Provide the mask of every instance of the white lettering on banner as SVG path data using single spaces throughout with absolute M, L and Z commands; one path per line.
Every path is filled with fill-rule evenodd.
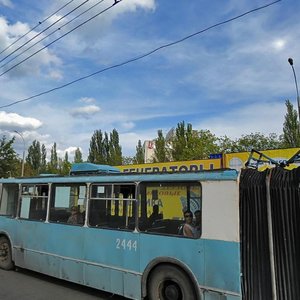
M 137 241 L 135 240 L 131 240 L 121 239 L 117 238 L 116 241 L 116 249 L 122 250 L 126 250 L 130 251 L 132 250 L 137 251 Z

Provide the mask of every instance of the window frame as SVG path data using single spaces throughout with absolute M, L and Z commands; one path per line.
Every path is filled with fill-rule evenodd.
M 111 230 L 134 231 L 136 227 L 136 222 L 137 216 L 136 212 L 137 210 L 138 202 L 136 198 L 138 185 L 136 182 L 108 182 L 110 183 L 92 182 L 89 187 L 88 208 L 87 225 L 92 228 L 106 229 Z M 91 206 L 93 201 L 105 201 L 105 206 L 102 212 L 104 212 L 106 217 L 110 216 L 111 217 L 121 217 L 125 218 L 125 226 L 124 228 L 112 226 L 101 226 L 100 224 L 92 225 L 91 218 L 92 220 L 92 210 Z M 115 187 L 130 187 L 133 191 L 132 198 L 124 197 L 120 198 L 115 196 Z M 105 196 L 96 197 L 92 195 L 93 191 L 93 187 L 97 186 L 110 187 L 110 193 L 109 197 Z M 113 205 L 112 201 L 118 201 L 122 201 L 126 203 L 125 207 L 125 216 L 124 213 L 124 205 L 123 208 L 123 214 L 116 215 L 115 212 L 113 215 L 109 214 L 113 211 L 111 206 Z M 134 221 L 133 228 L 129 228 L 129 221 L 130 215 L 128 212 L 131 203 L 132 215 L 131 217 Z
M 165 236 L 170 236 L 182 238 L 199 239 L 202 235 L 203 219 L 202 217 L 203 213 L 202 209 L 203 193 L 203 189 L 202 185 L 200 181 L 140 181 L 138 187 L 138 193 L 136 197 L 141 198 L 141 189 L 145 189 L 144 193 L 146 198 L 145 200 L 139 198 L 139 207 L 145 205 L 141 202 L 145 201 L 147 206 L 147 190 L 146 192 L 147 187 L 172 186 L 183 186 L 190 187 L 187 189 L 187 193 L 189 201 L 187 200 L 188 205 L 184 211 L 191 210 L 191 199 L 196 197 L 190 197 L 190 190 L 192 186 L 198 186 L 199 188 L 200 195 L 198 200 L 199 208 L 194 211 L 200 210 L 201 214 L 200 236 L 191 238 L 179 234 L 179 227 L 177 234 L 173 233 L 157 232 L 149 230 L 141 230 L 140 225 L 146 221 L 144 220 L 141 221 L 141 214 L 138 208 L 137 215 L 137 230 L 141 233 L 147 234 L 151 234 Z M 181 218 L 177 220 L 182 222 L 180 226 L 184 225 L 183 213 Z M 172 221 L 174 221 L 177 219 L 173 218 Z M 146 210 L 146 215 L 148 219 L 148 217 Z

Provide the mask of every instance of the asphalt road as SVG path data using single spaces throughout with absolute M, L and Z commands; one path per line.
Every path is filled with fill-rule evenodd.
M 34 272 L 22 269 L 18 269 L 18 271 L 5 271 L 0 269 L 0 299 L 11 300 L 80 300 L 102 300 L 106 299 L 115 300 L 126 300 L 126 298 L 99 291 L 94 289 L 71 283 Z

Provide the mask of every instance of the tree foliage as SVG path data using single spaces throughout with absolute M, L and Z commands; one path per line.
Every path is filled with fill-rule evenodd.
M 91 138 L 88 158 L 88 162 L 99 164 L 122 165 L 122 149 L 119 142 L 119 135 L 116 129 L 113 129 L 112 133 L 110 133 L 110 138 L 108 138 L 108 135 L 105 131 L 103 139 L 103 134 L 101 130 L 96 130 Z
M 56 142 L 54 142 L 53 147 L 52 145 L 50 156 L 50 160 L 47 167 L 48 172 L 51 173 L 56 174 L 54 173 L 59 173 L 59 162 L 56 147 Z
M 280 148 L 282 146 L 282 142 L 280 137 L 273 133 L 267 135 L 260 133 L 251 133 L 247 135 L 243 135 L 238 139 L 236 140 L 231 142 L 231 148 L 229 152 L 234 152 L 251 151 L 252 149 L 259 150 L 263 150 Z
M 143 148 L 141 140 L 138 140 L 138 143 L 136 147 L 136 155 L 134 157 L 133 162 L 137 164 L 141 164 L 145 162 L 144 157 L 144 148 Z
M 285 118 L 283 126 L 283 141 L 284 147 L 300 147 L 300 135 L 299 122 L 297 116 L 297 112 L 293 107 L 292 103 L 288 100 L 286 100 L 286 104 L 287 112 L 285 116 Z
M 186 127 L 184 121 L 180 123 L 179 122 L 175 131 L 175 135 L 172 140 L 172 149 L 171 151 L 173 160 L 183 160 L 204 159 L 208 158 L 210 153 L 217 153 L 219 150 L 218 141 L 217 137 L 208 130 L 202 130 L 198 131 L 193 129 L 191 124 L 187 124 Z
M 28 149 L 28 153 L 26 158 L 26 162 L 30 167 L 33 173 L 33 175 L 38 175 L 41 167 L 42 161 L 42 156 L 40 142 L 36 140 L 34 140 Z
M 80 149 L 81 148 L 77 148 L 75 151 L 74 159 L 74 163 L 82 163 L 83 161 L 82 157 L 82 153 Z
M 109 147 L 108 148 L 109 150 L 107 156 L 107 160 L 108 164 L 113 165 L 121 165 L 122 163 L 122 149 L 120 145 L 119 136 L 119 135 L 116 129 L 112 129 L 114 130 L 110 133 Z
M 68 152 L 65 152 L 65 155 L 64 160 L 60 159 L 59 160 L 59 174 L 64 175 L 68 175 L 70 173 L 71 167 L 71 163 L 69 161 L 68 156 Z
M 158 130 L 158 136 L 155 141 L 154 157 L 153 161 L 156 162 L 165 162 L 169 161 L 169 156 L 167 144 L 165 137 L 164 138 L 162 130 Z
M 20 174 L 17 174 L 19 161 L 18 161 L 16 152 L 15 151 L 13 147 L 14 140 L 15 138 L 10 139 L 12 140 L 7 140 L 5 136 L 4 135 L 0 141 L 0 177 L 4 177 L 5 178 L 11 176 L 17 176 Z

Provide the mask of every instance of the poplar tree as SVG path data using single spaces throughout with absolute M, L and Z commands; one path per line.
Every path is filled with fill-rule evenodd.
M 91 139 L 90 144 L 88 159 L 89 162 L 97 164 L 106 164 L 107 162 L 104 156 L 104 148 L 103 135 L 101 130 L 96 130 L 93 135 Z
M 119 142 L 119 135 L 116 129 L 112 129 L 114 130 L 110 133 L 109 150 L 109 156 L 108 163 L 112 165 L 121 165 L 122 163 L 122 149 Z
M 48 171 L 51 173 L 58 173 L 58 169 L 59 163 L 57 154 L 56 145 L 56 144 L 55 141 L 51 149 L 50 162 L 48 164 Z
M 155 141 L 154 157 L 153 161 L 156 162 L 165 162 L 169 161 L 167 149 L 166 140 L 163 134 L 162 130 L 158 130 L 158 136 Z
M 300 147 L 300 137 L 299 122 L 297 116 L 297 112 L 293 107 L 292 103 L 288 100 L 286 100 L 285 105 L 286 103 L 287 112 L 285 116 L 285 120 L 283 126 L 283 139 L 284 147 Z
M 134 157 L 134 163 L 139 164 L 143 164 L 145 162 L 144 157 L 144 148 L 143 148 L 141 140 L 138 140 L 138 143 L 136 147 L 136 155 Z
M 68 152 L 65 152 L 65 156 L 63 161 L 61 161 L 60 174 L 64 175 L 68 175 L 70 173 L 71 167 L 71 163 L 69 161 L 68 156 Z
M 33 173 L 32 175 L 38 175 L 40 172 L 41 168 L 42 156 L 40 142 L 36 140 L 34 140 L 28 149 L 28 154 L 26 158 L 26 162 L 30 167 Z
M 47 154 L 46 148 L 44 144 L 42 144 L 41 149 L 41 172 L 46 172 L 47 166 L 47 164 L 46 160 Z
M 81 163 L 83 162 L 82 157 L 82 152 L 81 154 L 80 148 L 77 148 L 75 151 L 74 159 L 74 163 Z

